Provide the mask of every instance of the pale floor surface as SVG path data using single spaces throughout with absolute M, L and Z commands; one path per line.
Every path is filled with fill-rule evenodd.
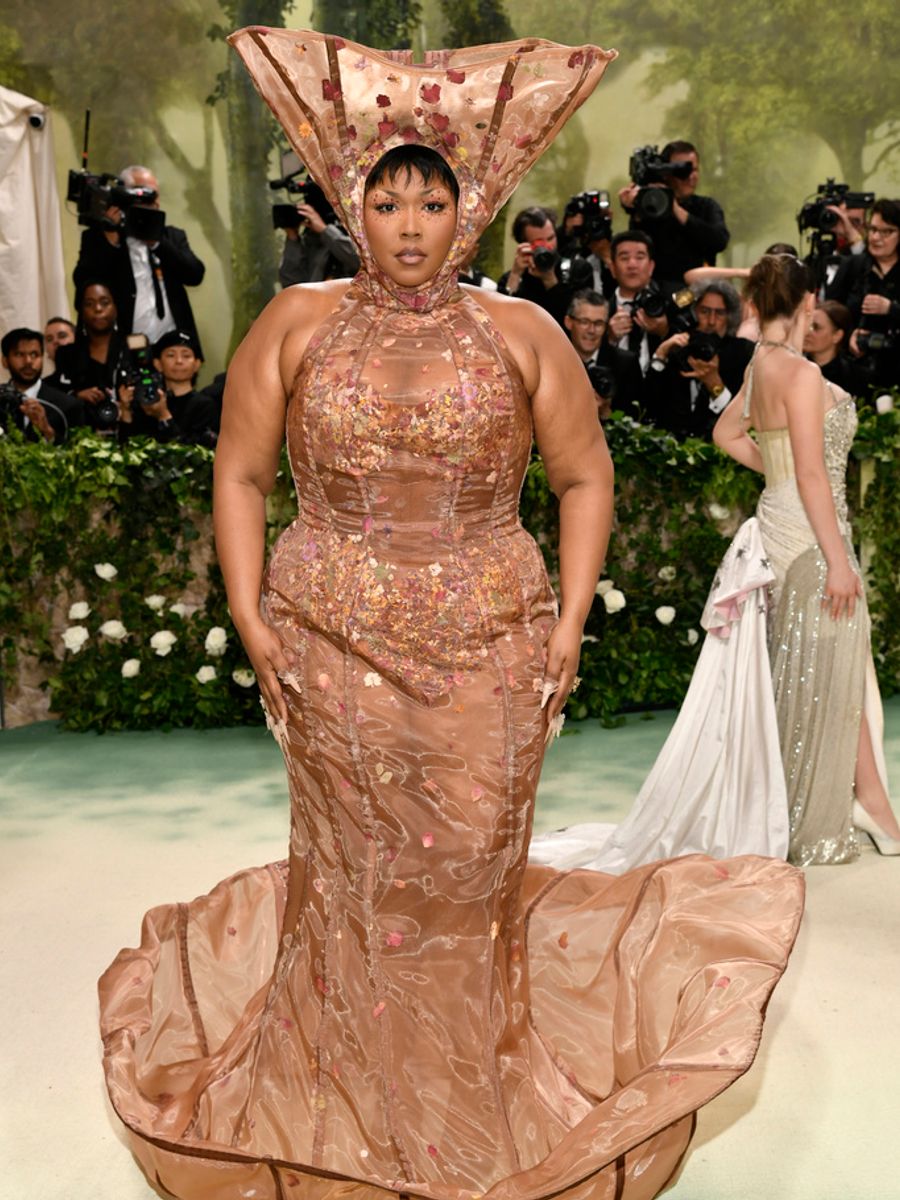
M 193 897 L 238 868 L 284 856 L 287 823 L 280 757 L 272 744 L 254 730 L 96 737 L 58 734 L 50 725 L 0 734 L 0 873 L 0 977 L 5 1009 L 0 1077 L 0 1133 L 4 1168 L 0 1174 L 0 1200 L 150 1200 L 153 1194 L 124 1147 L 106 1101 L 99 1064 L 95 980 L 120 947 L 137 943 L 141 913 L 156 903 Z M 772 999 L 759 1058 L 749 1074 L 701 1112 L 696 1136 L 679 1180 L 665 1194 L 676 1200 L 900 1200 L 900 953 L 900 860 L 881 859 L 868 844 L 857 864 L 808 871 L 808 911 L 789 970 Z M 586 724 L 552 748 L 539 798 L 537 825 L 546 830 L 577 820 L 616 820 L 625 812 L 668 729 L 669 715 L 609 732 Z M 900 700 L 887 705 L 888 757 L 896 794 L 900 795 Z

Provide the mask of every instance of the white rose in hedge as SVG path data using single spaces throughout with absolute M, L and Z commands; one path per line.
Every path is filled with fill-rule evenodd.
M 165 597 L 159 594 L 152 594 L 144 598 L 145 604 L 155 612 L 160 612 L 165 604 Z
M 729 509 L 717 503 L 711 503 L 708 507 L 709 513 L 713 520 L 720 521 L 726 520 L 731 514 Z
M 65 648 L 73 653 L 78 653 L 85 643 L 89 638 L 89 633 L 86 627 L 79 625 L 68 627 L 63 634 L 63 641 Z
M 686 635 L 688 644 L 692 646 L 696 644 L 699 640 L 699 634 L 697 630 L 693 628 L 688 630 Z
M 178 638 L 170 630 L 161 630 L 153 634 L 149 643 L 151 647 L 157 655 L 163 657 L 168 655 Z
M 187 616 L 191 610 L 190 610 L 189 606 L 182 602 L 178 602 L 170 606 L 169 611 L 182 619 Z
M 86 601 L 80 601 L 72 604 L 68 611 L 68 620 L 79 621 L 86 619 L 91 611 L 90 607 Z
M 614 588 L 614 584 L 612 580 L 608 579 L 601 579 L 598 583 L 595 589 L 595 594 L 601 596 L 605 596 L 610 590 Z
M 122 622 L 118 620 L 108 620 L 99 627 L 100 634 L 113 640 L 120 640 L 126 637 L 128 631 Z
M 121 673 L 124 678 L 135 678 L 139 673 L 141 668 L 141 664 L 139 659 L 132 658 L 127 660 L 122 664 Z
M 215 657 L 222 656 L 225 652 L 227 641 L 227 631 L 222 627 L 214 626 L 209 631 L 206 637 L 204 645 L 207 653 Z
M 670 625 L 674 619 L 676 614 L 675 608 L 671 606 L 660 606 L 655 611 L 655 616 L 659 623 L 665 626 Z
M 118 570 L 114 565 L 108 562 L 94 564 L 94 570 L 98 577 L 105 581 L 110 581 L 118 575 Z
M 211 665 L 205 664 L 199 668 L 195 675 L 197 681 L 201 684 L 205 684 L 216 679 L 217 675 L 215 667 Z
M 659 579 L 664 582 L 673 582 L 677 575 L 676 568 L 672 565 L 667 565 L 660 568 L 657 574 L 658 578 Z
M 256 678 L 255 674 L 252 670 L 244 668 L 237 668 L 232 673 L 232 680 L 239 686 L 246 688 L 252 687 L 256 682 Z
M 604 604 L 608 613 L 614 613 L 623 609 L 626 605 L 626 599 L 624 593 L 613 587 L 606 591 L 603 595 Z

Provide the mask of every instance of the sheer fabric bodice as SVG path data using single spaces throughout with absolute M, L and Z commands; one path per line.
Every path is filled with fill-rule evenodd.
M 296 378 L 287 418 L 289 451 L 299 499 L 299 516 L 272 553 L 266 589 L 292 598 L 296 620 L 348 644 L 370 665 L 416 697 L 433 703 L 513 623 L 555 611 L 539 549 L 518 521 L 518 499 L 532 444 L 530 409 L 521 378 L 496 328 L 476 300 L 455 289 L 446 301 L 416 312 L 399 303 L 374 303 L 365 278 L 354 281 L 338 308 L 315 335 Z

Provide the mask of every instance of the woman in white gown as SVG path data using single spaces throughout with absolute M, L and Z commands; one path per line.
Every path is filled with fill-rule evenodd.
M 680 714 L 628 817 L 620 826 L 580 825 L 532 843 L 532 857 L 557 866 L 589 866 L 617 873 L 654 859 L 696 852 L 722 857 L 741 852 L 788 857 L 799 865 L 848 862 L 860 853 L 856 830 L 864 830 L 882 853 L 900 854 L 900 830 L 888 800 L 882 744 L 882 711 L 871 653 L 869 619 L 848 520 L 845 485 L 847 460 L 857 422 L 852 398 L 824 380 L 818 367 L 804 359 L 801 345 L 816 303 L 804 265 L 790 255 L 764 255 L 749 274 L 748 293 L 760 317 L 761 335 L 742 390 L 723 413 L 713 434 L 718 445 L 743 465 L 765 473 L 766 485 L 754 516 L 739 529 L 716 576 L 702 619 L 707 636 Z

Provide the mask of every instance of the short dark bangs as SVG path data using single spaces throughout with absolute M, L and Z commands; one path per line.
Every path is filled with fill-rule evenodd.
M 366 195 L 374 187 L 388 179 L 393 184 L 401 173 L 407 186 L 411 181 L 414 170 L 420 175 L 427 187 L 436 181 L 446 186 L 453 196 L 455 203 L 459 198 L 459 185 L 455 175 L 446 160 L 435 150 L 416 144 L 406 144 L 387 151 L 377 162 L 367 177 L 365 189 Z

